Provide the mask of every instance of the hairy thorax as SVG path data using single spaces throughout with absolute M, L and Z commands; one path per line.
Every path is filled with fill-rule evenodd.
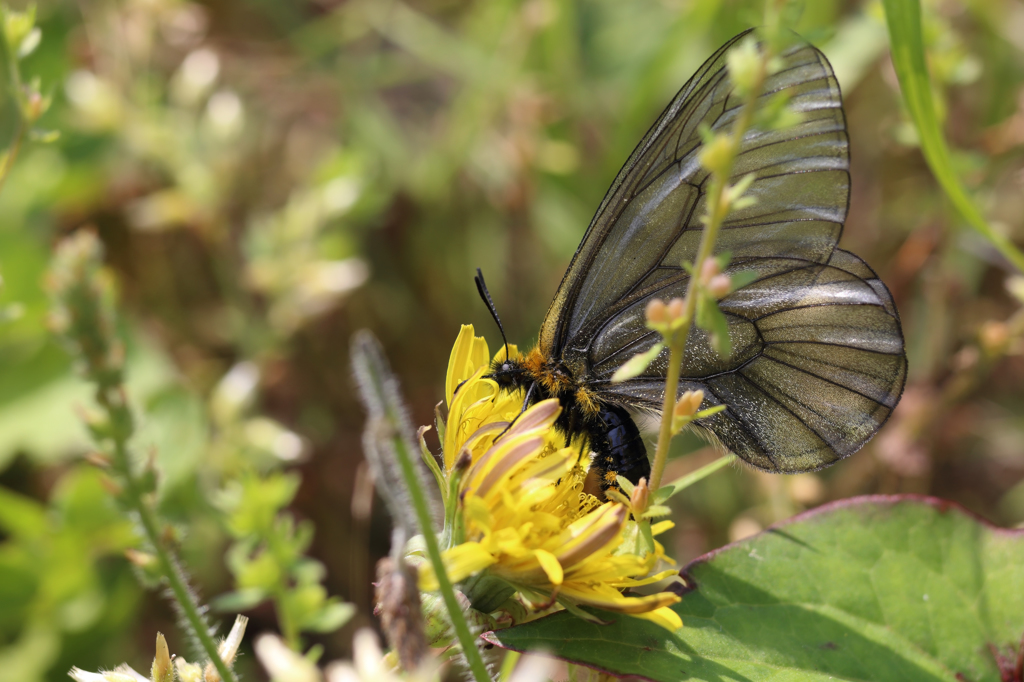
M 557 397 L 566 413 L 563 417 L 576 421 L 590 421 L 597 417 L 601 407 L 595 392 L 582 381 L 574 377 L 570 371 L 560 362 L 545 357 L 538 348 L 534 348 L 522 358 L 505 361 L 496 361 L 492 369 L 492 376 L 502 388 L 509 389 L 528 388 L 535 384 L 534 394 L 530 402 Z

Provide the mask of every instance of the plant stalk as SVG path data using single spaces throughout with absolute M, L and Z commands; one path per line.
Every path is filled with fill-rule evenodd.
M 772 57 L 769 44 L 765 42 L 765 52 L 762 56 L 754 83 L 747 94 L 741 112 L 732 130 L 728 157 L 720 170 L 713 172 L 710 193 L 708 214 L 687 288 L 681 326 L 671 332 L 667 344 L 670 350 L 659 435 L 651 475 L 650 487 L 653 492 L 660 487 L 673 434 L 671 428 L 681 372 L 686 346 L 695 315 L 700 271 L 703 264 L 712 254 L 717 235 L 730 209 L 729 203 L 722 200 L 733 170 L 737 152 L 752 121 L 764 81 L 767 76 L 767 66 Z
M 3 166 L 0 170 L 0 192 L 3 187 L 17 157 L 27 127 L 24 114 L 26 106 L 21 77 L 17 64 L 17 56 L 14 49 L 7 45 L 5 38 L 0 37 L 0 43 L 4 48 L 5 56 L 8 62 L 8 76 L 12 93 L 17 105 L 17 121 L 15 134 Z
M 203 618 L 195 596 L 189 589 L 180 566 L 170 550 L 162 543 L 157 521 L 149 505 L 145 502 L 141 484 L 132 469 L 126 442 L 126 434 L 119 429 L 114 436 L 114 465 L 124 478 L 124 500 L 128 507 L 138 515 L 145 534 L 154 551 L 161 570 L 182 613 L 196 639 L 202 647 L 224 682 L 237 682 L 233 669 L 220 658 L 217 644 L 211 635 Z M 110 400 L 108 391 L 101 387 L 97 392 L 97 400 L 110 416 L 112 422 L 117 422 L 117 414 L 126 408 L 115 404 Z
M 18 155 L 24 135 L 25 125 L 19 116 L 16 132 L 2 168 L 0 168 L 0 192 L 2 192 L 3 187 Z
M 431 516 L 427 501 L 420 487 L 414 469 L 412 454 L 408 451 L 405 439 L 395 437 L 394 442 L 396 454 L 413 504 L 431 563 L 454 630 L 462 648 L 472 674 L 476 682 L 490 682 L 491 678 L 478 649 L 464 614 L 456 598 L 453 586 L 445 570 L 437 538 L 433 531 Z

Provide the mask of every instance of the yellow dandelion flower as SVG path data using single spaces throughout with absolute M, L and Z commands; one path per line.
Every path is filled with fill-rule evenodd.
M 553 428 L 561 409 L 556 399 L 539 402 L 520 415 L 522 397 L 500 392 L 494 381 L 487 379 L 489 355 L 485 339 L 473 336 L 473 327 L 464 325 L 452 351 L 446 382 L 448 416 L 444 439 L 445 475 L 460 475 L 457 499 L 449 502 L 460 505 L 459 530 L 446 533 L 452 543 L 443 556 L 451 580 L 472 586 L 481 584 L 481 578 L 507 586 L 509 592 L 516 591 L 535 608 L 543 609 L 557 602 L 570 609 L 583 605 L 645 618 L 673 630 L 683 626 L 678 615 L 668 607 L 680 600 L 674 593 L 660 593 L 644 596 L 625 596 L 623 589 L 645 585 L 675 574 L 675 569 L 650 574 L 665 555 L 660 544 L 655 543 L 655 552 L 644 556 L 630 552 L 622 543 L 630 509 L 617 501 L 602 502 L 582 489 L 590 460 L 576 447 L 564 447 L 564 436 Z M 429 564 L 421 564 L 420 587 L 428 591 L 437 590 L 436 578 Z M 470 464 L 457 474 L 452 469 L 460 458 Z M 657 531 L 672 527 L 662 522 Z

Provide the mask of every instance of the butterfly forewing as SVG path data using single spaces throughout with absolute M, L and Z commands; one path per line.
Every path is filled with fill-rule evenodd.
M 725 403 L 729 409 L 700 423 L 725 445 L 753 465 L 766 470 L 793 472 L 821 468 L 859 449 L 889 416 L 901 393 L 907 371 L 901 329 L 889 291 L 858 257 L 836 248 L 849 205 L 848 143 L 838 84 L 825 57 L 811 45 L 798 42 L 782 54 L 779 69 L 767 80 L 761 100 L 783 95 L 803 119 L 784 130 L 751 130 L 744 136 L 733 176 L 756 175 L 747 195 L 756 202 L 730 213 L 719 234 L 715 250 L 732 252 L 732 270 L 755 270 L 756 281 L 720 301 L 730 327 L 731 350 L 725 358 L 714 351 L 705 332 L 694 329 L 688 344 L 680 391 L 701 388 L 706 394 L 705 407 Z M 684 296 L 689 278 L 681 263 L 693 261 L 700 240 L 709 176 L 699 162 L 701 126 L 728 132 L 741 106 L 725 69 L 725 52 L 747 34 L 740 34 L 710 58 L 680 92 L 638 146 L 606 195 L 562 282 L 541 329 L 540 347 L 545 356 L 560 359 L 576 377 L 585 377 L 605 402 L 654 410 L 662 406 L 667 357 L 664 352 L 640 378 L 614 386 L 609 378 L 623 362 L 660 339 L 645 326 L 644 309 L 650 299 Z

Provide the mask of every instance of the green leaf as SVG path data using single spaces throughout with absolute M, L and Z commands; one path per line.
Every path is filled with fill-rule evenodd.
M 892 59 L 900 84 L 904 100 L 919 134 L 925 159 L 947 196 L 971 227 L 986 239 L 1020 270 L 1024 272 L 1024 254 L 1003 235 L 997 232 L 987 223 L 967 192 L 955 171 L 936 111 L 930 79 L 926 63 L 921 24 L 921 8 L 919 0 L 883 0 L 890 37 Z
M 47 522 L 45 508 L 37 501 L 4 488 L 0 486 L 0 528 L 8 535 L 23 537 L 32 537 L 43 533 L 47 526 Z
M 744 270 L 729 274 L 732 291 L 738 290 L 756 281 L 761 274 L 754 270 Z
M 668 506 L 655 504 L 648 507 L 647 511 L 642 514 L 642 518 L 649 519 L 670 515 L 672 513 L 672 509 Z
M 722 468 L 736 461 L 737 457 L 733 452 L 718 459 L 661 487 L 655 492 L 652 498 L 652 503 L 657 504 L 663 503 L 679 492 L 689 487 Z
M 254 587 L 241 589 L 220 595 L 211 601 L 211 606 L 215 611 L 229 613 L 237 613 L 247 611 L 264 601 L 269 596 L 266 590 Z
M 639 376 L 645 372 L 649 366 L 658 356 L 664 348 L 664 344 L 660 343 L 656 343 L 651 348 L 644 352 L 635 355 L 624 363 L 616 370 L 611 378 L 611 383 L 615 384 L 620 383 Z
M 335 601 L 331 601 L 313 616 L 302 621 L 302 629 L 310 632 L 323 633 L 333 632 L 344 625 L 355 615 L 356 609 L 353 604 Z
M 598 616 L 615 623 L 599 627 L 561 613 L 518 627 L 485 635 L 492 642 L 515 650 L 541 649 L 558 657 L 621 674 L 632 674 L 659 681 L 693 680 L 800 681 L 867 680 L 874 682 L 998 682 L 1000 676 L 988 646 L 1016 648 L 1024 628 L 1024 530 L 996 529 L 949 502 L 916 496 L 871 496 L 834 503 L 775 526 L 758 535 L 699 558 L 683 570 L 692 588 L 674 608 L 686 626 L 673 634 L 645 620 L 602 613 Z
M 731 342 L 729 332 L 728 322 L 720 310 L 714 298 L 708 295 L 701 295 L 698 301 L 696 319 L 696 323 L 698 327 L 709 332 L 711 344 L 715 351 L 723 358 L 728 357 L 731 352 Z

